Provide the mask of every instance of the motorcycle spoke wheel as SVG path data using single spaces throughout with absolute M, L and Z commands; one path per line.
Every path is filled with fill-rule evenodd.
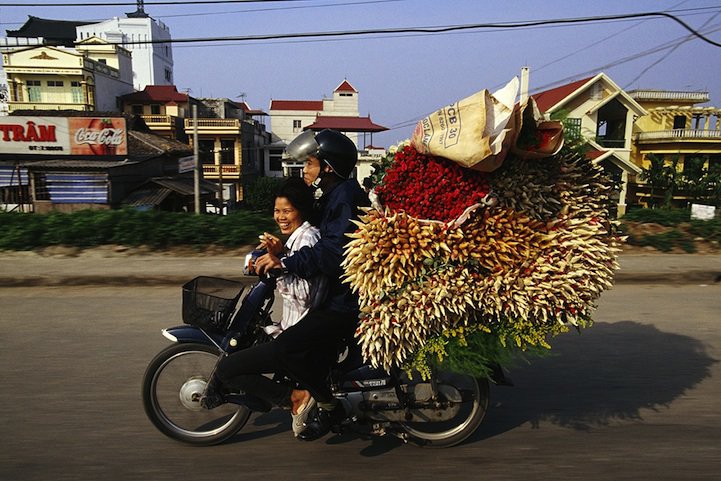
M 143 400 L 146 413 L 155 426 L 162 432 L 173 439 L 196 445 L 209 445 L 221 443 L 237 433 L 246 423 L 251 412 L 246 408 L 235 404 L 225 404 L 211 410 L 201 407 L 199 401 L 211 373 L 218 359 L 218 351 L 209 346 L 198 344 L 178 344 L 161 351 L 149 365 L 143 383 Z
M 410 422 L 401 424 L 408 436 L 409 441 L 420 446 L 436 448 L 450 447 L 459 444 L 475 432 L 485 416 L 488 407 L 489 397 L 489 387 L 487 379 L 478 379 L 471 376 L 442 371 L 435 374 L 440 392 L 457 407 L 458 411 L 452 419 L 435 422 Z M 413 389 L 415 385 L 425 383 L 419 380 L 419 374 L 415 373 L 414 378 L 415 382 L 408 382 L 409 390 Z

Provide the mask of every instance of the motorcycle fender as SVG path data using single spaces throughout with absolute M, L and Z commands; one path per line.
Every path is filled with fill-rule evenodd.
M 182 325 L 164 329 L 161 331 L 164 337 L 174 342 L 181 343 L 198 343 L 216 347 L 220 349 L 220 347 L 223 337 L 209 333 L 197 327 L 188 325 Z

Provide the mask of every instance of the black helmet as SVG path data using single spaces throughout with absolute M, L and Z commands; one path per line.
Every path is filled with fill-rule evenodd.
M 356 164 L 358 156 L 356 147 L 352 140 L 338 131 L 325 129 L 316 134 L 311 131 L 306 131 L 294 139 L 285 149 L 284 158 L 289 158 L 299 162 L 305 162 L 308 156 L 314 156 L 329 165 L 338 176 L 345 179 L 349 178 Z

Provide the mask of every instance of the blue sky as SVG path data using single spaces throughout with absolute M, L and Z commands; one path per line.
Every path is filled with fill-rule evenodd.
M 710 91 L 712 105 L 721 106 L 721 49 L 697 38 L 689 39 L 689 32 L 669 18 L 649 18 L 527 28 L 488 29 L 432 35 L 374 35 L 336 39 L 303 39 L 173 45 L 176 86 L 196 96 L 243 97 L 252 107 L 267 110 L 271 99 L 321 99 L 347 78 L 360 93 L 360 113 L 393 130 L 374 136 L 374 144 L 386 147 L 410 136 L 415 121 L 440 107 L 484 88 L 496 90 L 527 66 L 531 69 L 530 83 L 531 93 L 604 72 L 627 91 L 636 88 Z M 151 0 L 146 0 L 145 11 L 169 26 L 173 38 L 197 38 L 408 27 L 511 22 L 660 11 L 671 13 L 716 42 L 721 42 L 721 0 L 607 0 L 599 3 L 574 0 L 494 0 L 306 0 L 205 5 L 153 5 Z M 52 7 L 58 0 L 20 2 L 44 4 L 41 8 L 0 6 L 0 29 L 17 29 L 30 15 L 65 20 L 103 19 L 133 11 L 135 6 L 81 7 Z

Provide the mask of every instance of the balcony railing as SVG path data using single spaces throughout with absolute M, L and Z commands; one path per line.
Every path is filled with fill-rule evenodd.
M 204 175 L 208 178 L 216 179 L 220 177 L 220 171 L 222 168 L 222 174 L 224 178 L 232 179 L 236 179 L 240 177 L 240 166 L 232 164 L 224 164 L 220 165 L 210 164 L 203 164 L 202 166 Z
M 709 92 L 692 92 L 674 91 L 652 90 L 635 90 L 628 92 L 631 97 L 636 100 L 647 101 L 679 101 L 700 103 L 709 101 Z
M 226 131 L 231 130 L 238 132 L 241 126 L 240 119 L 198 119 L 197 123 L 199 130 L 224 130 Z M 193 119 L 185 119 L 185 131 L 192 130 L 194 127 Z
M 637 141 L 641 142 L 658 141 L 698 140 L 721 140 L 721 130 L 707 130 L 685 129 L 674 129 L 670 130 L 643 132 L 637 134 Z
M 71 110 L 88 111 L 93 110 L 93 106 L 89 104 L 77 103 L 37 102 L 21 102 L 13 101 L 9 103 L 8 109 L 10 113 L 17 110 Z
M 149 127 L 158 126 L 162 125 L 167 126 L 171 125 L 173 122 L 173 116 L 167 115 L 141 115 L 141 117 Z

